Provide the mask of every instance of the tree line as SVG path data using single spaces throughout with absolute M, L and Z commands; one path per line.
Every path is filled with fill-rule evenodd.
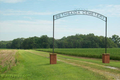
M 54 39 L 54 44 L 55 48 L 105 48 L 105 37 L 103 36 L 96 36 L 93 34 L 89 34 L 85 35 L 81 34 L 75 34 L 77 35 L 67 36 L 69 37 L 64 37 L 60 39 Z M 11 41 L 0 41 L 0 48 L 18 49 L 27 49 L 42 48 L 53 48 L 53 38 L 51 37 L 46 36 L 48 35 L 44 35 L 40 37 L 38 37 L 34 36 L 36 37 L 22 38 L 18 38 Z M 112 37 L 108 38 L 107 39 L 107 47 L 110 48 L 117 48 L 119 47 L 120 49 L 120 37 L 117 35 L 113 35 Z

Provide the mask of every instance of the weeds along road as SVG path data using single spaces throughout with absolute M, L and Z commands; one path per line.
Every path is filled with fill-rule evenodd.
M 61 55 L 57 55 L 57 64 L 51 65 L 50 66 L 49 54 L 48 52 L 44 52 L 32 50 L 18 50 L 16 53 L 17 57 L 15 57 L 15 60 L 17 60 L 16 66 L 14 66 L 6 71 L 1 73 L 0 76 L 0 80 L 35 80 L 120 80 L 120 61 L 111 61 L 111 63 L 109 64 L 103 64 L 100 59 L 78 58 L 69 56 Z M 110 69 L 113 68 L 115 69 Z M 2 67 L 1 68 L 2 70 Z

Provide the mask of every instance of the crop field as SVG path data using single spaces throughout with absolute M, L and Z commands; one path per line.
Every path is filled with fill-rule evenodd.
M 103 48 L 55 48 L 54 52 L 60 54 L 70 55 L 75 56 L 83 57 L 96 58 L 102 58 L 102 54 L 105 53 L 105 49 Z M 110 59 L 115 60 L 120 60 L 120 48 L 108 48 L 107 51 L 107 53 L 111 54 L 110 55 Z M 53 50 L 51 49 L 37 49 L 35 50 L 42 51 L 51 52 L 51 54 Z
M 9 69 L 13 66 L 14 66 L 16 62 L 15 57 L 16 50 L 0 50 L 0 73 L 4 72 Z
M 101 59 L 95 59 L 80 57 L 69 56 L 65 55 L 57 54 L 57 64 L 50 64 L 49 52 L 45 52 L 33 50 L 0 50 L 0 61 L 1 59 L 0 68 L 0 80 L 119 80 L 120 78 L 120 61 L 117 61 L 111 60 L 109 64 L 106 64 L 102 63 Z M 6 68 L 4 71 L 3 69 L 6 67 Z M 10 66 L 12 67 L 9 67 Z

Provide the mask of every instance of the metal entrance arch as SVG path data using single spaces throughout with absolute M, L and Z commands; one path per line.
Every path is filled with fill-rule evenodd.
M 54 52 L 54 26 L 55 20 L 69 16 L 78 15 L 86 15 L 95 17 L 100 19 L 104 21 L 105 23 L 105 53 L 107 53 L 107 17 L 103 15 L 96 12 L 85 10 L 71 10 L 73 11 L 68 11 L 60 13 L 53 15 L 53 54 Z

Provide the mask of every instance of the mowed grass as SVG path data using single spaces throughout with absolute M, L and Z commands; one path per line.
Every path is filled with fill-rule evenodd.
M 103 48 L 55 48 L 54 52 L 56 53 L 68 55 L 77 56 L 83 57 L 96 58 L 102 58 L 102 54 L 105 53 L 105 49 Z M 120 60 L 120 48 L 108 48 L 107 51 L 107 53 L 111 54 L 110 55 L 110 59 L 115 60 Z M 38 50 L 42 51 L 51 52 L 52 54 L 53 50 L 51 49 L 35 49 Z
M 0 76 L 0 80 L 106 80 L 106 78 L 105 77 L 93 72 L 88 70 L 81 67 L 79 67 L 68 64 L 58 61 L 57 60 L 57 64 L 53 65 L 50 65 L 49 58 L 40 56 L 41 55 L 37 55 L 23 50 L 20 50 L 16 53 L 20 55 L 17 56 L 17 65 L 11 68 L 11 70 L 9 70 L 5 73 L 2 73 Z M 38 54 L 40 53 L 42 52 L 38 52 Z

